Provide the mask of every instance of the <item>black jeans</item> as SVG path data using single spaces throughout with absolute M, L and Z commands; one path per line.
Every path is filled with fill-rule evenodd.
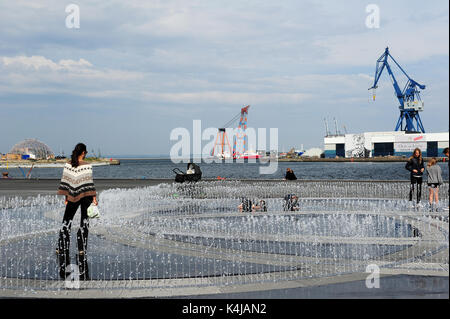
M 81 213 L 80 228 L 77 234 L 78 251 L 85 253 L 87 248 L 87 244 L 89 223 L 89 219 L 87 215 L 87 210 L 93 200 L 92 196 L 81 198 L 78 202 L 69 202 L 67 203 L 63 219 L 63 224 L 61 229 L 59 233 L 58 248 L 59 252 L 68 253 L 70 245 L 70 232 L 72 224 L 72 221 L 77 210 L 81 205 Z
M 417 177 L 411 176 L 411 182 L 409 196 L 409 201 L 412 201 L 415 185 L 416 183 L 417 185 L 417 203 L 419 203 L 421 198 L 422 188 L 422 177 Z

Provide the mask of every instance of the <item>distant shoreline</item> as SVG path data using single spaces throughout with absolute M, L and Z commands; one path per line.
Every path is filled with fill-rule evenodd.
M 13 168 L 32 168 L 30 167 L 39 168 L 62 168 L 67 163 L 68 159 L 60 159 L 56 160 L 38 160 L 34 161 L 26 160 L 19 160 L 9 161 L 3 160 L 0 164 L 0 169 Z M 94 166 L 101 166 L 116 165 L 120 165 L 120 161 L 117 159 L 102 158 L 102 159 L 89 160 L 85 161 Z

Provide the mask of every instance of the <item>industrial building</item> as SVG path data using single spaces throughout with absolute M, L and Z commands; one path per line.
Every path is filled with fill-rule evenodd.
M 383 71 L 387 70 L 394 89 L 395 95 L 398 100 L 398 106 L 400 113 L 394 131 L 384 132 L 368 132 L 357 134 L 339 134 L 336 129 L 336 135 L 330 135 L 327 123 L 326 134 L 324 141 L 324 154 L 325 158 L 345 157 L 349 158 L 356 157 L 401 156 L 411 156 L 415 148 L 421 149 L 423 157 L 441 157 L 444 149 L 449 146 L 449 132 L 435 133 L 426 133 L 424 126 L 420 117 L 419 113 L 424 111 L 424 102 L 420 95 L 420 90 L 424 90 L 426 86 L 412 79 L 393 57 L 390 53 L 389 48 L 386 48 L 384 52 L 377 61 L 373 85 L 368 89 L 373 91 L 373 98 L 375 101 L 375 91 Z M 392 66 L 396 66 L 406 78 L 406 83 L 402 91 L 393 71 Z
M 400 156 L 411 156 L 414 149 L 420 148 L 424 157 L 441 157 L 443 149 L 449 146 L 449 132 L 437 133 L 410 133 L 403 131 L 391 131 L 389 132 L 368 132 L 357 134 L 329 135 L 324 138 L 324 154 L 326 158 L 345 157 L 349 158 L 354 157 Z

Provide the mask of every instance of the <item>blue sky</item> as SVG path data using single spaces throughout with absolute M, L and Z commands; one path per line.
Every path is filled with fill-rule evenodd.
M 201 119 L 203 128 L 220 127 L 238 113 L 242 106 L 251 104 L 247 125 L 257 128 L 279 128 L 279 148 L 300 147 L 322 147 L 325 116 L 334 131 L 333 117 L 350 132 L 394 130 L 398 115 L 397 101 L 387 74 L 383 75 L 375 102 L 370 102 L 368 89 L 372 84 L 376 60 L 388 45 L 392 54 L 413 79 L 428 86 L 422 93 L 426 111 L 420 114 L 427 132 L 448 131 L 449 44 L 448 40 L 449 14 L 447 1 L 264 1 L 167 0 L 163 1 L 70 1 L 50 0 L 46 1 L 2 0 L 0 4 L 0 107 L 2 121 L 0 128 L 0 152 L 5 153 L 17 142 L 26 138 L 36 138 L 46 143 L 58 154 L 62 149 L 67 155 L 78 141 L 84 141 L 89 149 L 100 150 L 104 154 L 168 154 L 173 143 L 169 140 L 171 129 L 185 127 L 192 131 L 192 120 Z M 73 2 L 80 7 L 80 29 L 68 29 L 65 25 L 67 14 L 64 8 Z M 376 3 L 380 9 L 380 29 L 366 28 L 366 5 Z M 399 81 L 403 86 L 406 80 L 395 70 Z

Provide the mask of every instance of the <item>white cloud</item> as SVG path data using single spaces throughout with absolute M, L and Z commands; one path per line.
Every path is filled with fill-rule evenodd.
M 73 71 L 81 68 L 85 68 L 92 67 L 92 64 L 84 59 L 81 58 L 77 61 L 68 59 L 66 60 L 60 60 L 59 62 L 55 62 L 42 56 L 30 56 L 32 57 L 24 56 L 17 56 L 13 57 L 1 57 L 1 62 L 2 60 L 4 66 L 9 67 L 15 66 L 29 68 L 36 70 L 48 68 L 54 71 L 61 70 L 71 70 Z
M 0 93 L 10 93 L 46 94 L 69 93 L 82 96 L 94 96 L 95 93 L 106 96 L 106 92 L 113 92 L 112 88 L 117 88 L 124 83 L 135 84 L 143 78 L 143 74 L 139 72 L 133 72 L 114 69 L 103 69 L 97 68 L 91 63 L 85 59 L 81 58 L 78 60 L 66 59 L 62 59 L 57 62 L 43 56 L 16 56 L 14 57 L 0 57 L 0 71 L 3 73 L 5 81 L 0 80 Z M 117 92 L 114 96 L 118 96 Z
M 78 60 L 64 59 L 57 62 L 42 56 L 18 56 L 16 57 L 0 57 L 0 67 L 8 81 L 0 81 L 0 93 L 37 94 L 68 94 L 98 98 L 127 98 L 147 104 L 162 103 L 200 105 L 240 105 L 247 104 L 298 105 L 308 101 L 319 100 L 325 101 L 330 100 L 338 101 L 357 92 L 361 92 L 361 96 L 355 98 L 367 97 L 366 90 L 371 84 L 372 78 L 365 74 L 309 74 L 294 76 L 269 76 L 224 80 L 220 76 L 215 79 L 200 78 L 187 74 L 170 74 L 147 72 L 136 72 L 114 69 L 100 69 L 82 57 Z
M 232 104 L 239 105 L 256 103 L 256 104 L 279 103 L 291 104 L 300 103 L 311 98 L 312 95 L 300 93 L 282 93 L 240 92 L 210 91 L 205 91 L 203 92 L 186 92 L 166 93 L 144 92 L 143 96 L 149 100 L 185 104 L 208 104 L 212 105 L 217 104 Z

